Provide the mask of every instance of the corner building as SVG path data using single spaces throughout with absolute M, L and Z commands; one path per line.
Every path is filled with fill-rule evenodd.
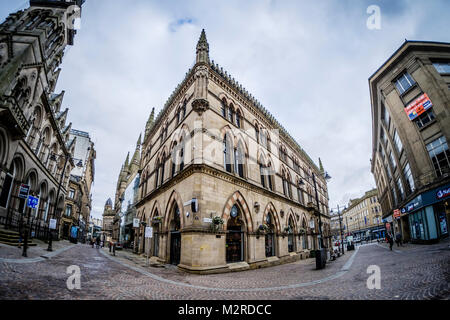
M 322 230 L 326 247 L 330 244 L 327 185 L 323 173 L 281 125 L 238 83 L 209 58 L 209 46 L 203 29 L 197 45 L 195 64 L 175 90 L 155 120 L 150 117 L 146 127 L 142 148 L 139 199 L 136 204 L 137 214 L 141 221 L 153 227 L 153 238 L 144 238 L 144 226 L 138 229 L 136 235 L 140 252 L 147 252 L 154 261 L 176 264 L 182 270 L 198 273 L 211 273 L 262 267 L 308 257 L 310 250 L 318 249 L 318 213 L 321 212 Z M 314 172 L 317 185 L 319 205 L 316 205 L 312 176 Z M 214 225 L 215 220 L 222 219 L 223 224 Z
M 450 43 L 419 41 L 406 41 L 369 79 L 372 109 L 372 150 L 371 170 L 374 175 L 378 190 L 380 202 L 387 231 L 394 234 L 400 231 L 404 240 L 419 243 L 431 243 L 448 236 L 450 181 L 450 154 L 448 145 L 450 140 Z

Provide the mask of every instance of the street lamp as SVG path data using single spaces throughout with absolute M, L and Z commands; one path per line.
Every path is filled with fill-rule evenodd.
M 64 157 L 65 159 L 64 165 L 63 168 L 58 186 L 54 209 L 53 211 L 52 218 L 56 217 L 56 213 L 59 197 L 59 195 L 64 176 L 67 163 L 69 159 L 78 160 L 77 167 L 82 167 L 83 165 L 82 160 L 78 159 L 72 158 L 70 154 L 65 155 L 67 154 L 57 155 L 53 153 L 52 153 L 50 157 L 50 160 L 55 161 L 57 160 L 57 157 Z M 49 229 L 49 235 L 48 246 L 47 251 L 53 251 L 52 248 L 52 232 L 50 228 Z
M 340 228 L 341 240 L 341 246 L 342 254 L 346 254 L 344 253 L 343 236 L 342 223 L 340 222 L 342 222 L 340 214 L 340 209 L 338 204 L 337 207 L 338 215 Z M 331 211 L 331 213 L 333 213 L 333 209 L 335 209 L 336 208 L 332 208 Z M 345 204 L 344 206 L 343 205 L 345 211 Z
M 317 188 L 314 171 L 311 176 L 305 174 L 305 176 L 309 178 L 312 177 L 315 193 L 315 197 L 317 208 L 317 213 L 319 217 L 319 232 L 320 240 L 319 245 L 320 243 L 321 252 L 320 257 L 316 253 L 316 268 L 319 269 L 323 268 L 325 265 L 326 259 L 326 255 L 325 257 L 323 256 L 324 248 L 323 240 L 322 229 L 321 215 L 319 202 Z M 326 181 L 327 181 L 332 178 L 330 177 L 326 171 L 323 176 Z M 299 182 L 300 185 L 304 185 L 303 179 L 302 178 Z

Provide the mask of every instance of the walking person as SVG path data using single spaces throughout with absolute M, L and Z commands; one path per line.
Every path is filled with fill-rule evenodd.
M 393 242 L 393 237 L 389 234 L 387 234 L 387 238 L 389 245 L 391 252 L 392 250 L 393 244 L 394 240 Z
M 396 235 L 396 238 L 397 246 L 402 246 L 402 236 L 400 232 L 398 231 Z
M 100 239 L 98 236 L 96 239 L 96 248 L 99 248 L 100 246 Z

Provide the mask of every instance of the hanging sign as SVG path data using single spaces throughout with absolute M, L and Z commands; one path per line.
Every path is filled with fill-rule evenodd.
M 134 228 L 138 228 L 139 226 L 140 220 L 137 218 L 133 218 L 133 226 Z
M 397 219 L 400 218 L 401 214 L 400 210 L 399 209 L 395 209 L 397 210 L 394 210 L 393 215 L 393 217 Z
M 410 120 L 413 120 L 430 108 L 432 107 L 432 103 L 430 99 L 426 93 L 424 93 L 416 99 L 411 103 L 404 109 Z

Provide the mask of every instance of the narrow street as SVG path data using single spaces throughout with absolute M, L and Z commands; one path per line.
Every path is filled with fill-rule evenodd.
M 403 247 L 394 246 L 391 252 L 387 245 L 374 243 L 362 245 L 333 261 L 328 262 L 324 270 L 315 270 L 315 259 L 309 259 L 263 269 L 212 275 L 195 275 L 178 271 L 175 266 L 167 265 L 160 267 L 145 266 L 145 259 L 125 251 L 118 251 L 116 256 L 112 256 L 106 248 L 96 249 L 84 244 L 71 245 L 52 257 L 26 263 L 26 259 L 5 259 L 0 247 L 0 299 L 52 299 L 65 300 L 88 299 L 149 299 L 153 300 L 168 299 L 174 300 L 183 299 L 260 300 L 344 299 L 369 300 L 450 299 L 450 248 L 448 239 L 436 245 L 407 245 Z M 367 268 L 370 264 L 380 266 L 381 280 L 381 289 L 367 289 Z M 80 266 L 81 273 L 81 289 L 68 290 L 66 283 L 69 275 L 66 268 L 72 265 Z

